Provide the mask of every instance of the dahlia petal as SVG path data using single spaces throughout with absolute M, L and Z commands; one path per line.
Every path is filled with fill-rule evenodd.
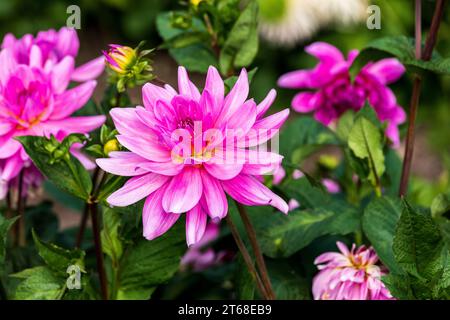
M 40 124 L 45 132 L 48 134 L 55 134 L 59 132 L 65 132 L 66 134 L 77 133 L 88 133 L 98 128 L 105 122 L 106 118 L 103 114 L 98 116 L 84 116 L 68 118 L 57 120 L 49 120 Z
M 0 159 L 4 159 L 8 158 L 14 154 L 19 150 L 22 148 L 21 144 L 17 141 L 11 138 L 8 138 L 3 145 L 0 141 Z M 1 141 L 1 136 L 0 139 Z
M 143 101 L 144 105 L 147 110 L 152 110 L 156 104 L 156 101 L 161 100 L 165 101 L 169 103 L 171 103 L 170 102 L 174 96 L 174 94 L 164 88 L 155 85 L 150 83 L 147 83 L 143 86 L 142 91 Z
M 247 99 L 249 91 L 249 87 L 247 71 L 243 68 L 239 77 L 234 86 L 225 98 L 223 106 L 222 111 L 217 122 L 218 126 L 220 127 L 222 123 L 231 117 L 234 113 L 240 109 Z
M 133 152 L 146 159 L 157 162 L 167 162 L 171 161 L 171 156 L 169 150 L 165 149 L 165 147 L 156 141 L 150 139 L 136 138 L 131 137 L 122 135 L 115 136 L 119 142 L 125 147 L 129 150 Z
M 222 181 L 222 185 L 226 193 L 227 193 L 235 200 L 245 205 L 271 205 L 278 209 L 284 213 L 287 213 L 289 209 L 287 203 L 260 182 L 255 178 L 251 176 L 241 174 L 233 179 Z
M 125 154 L 125 156 L 121 155 L 117 157 L 105 158 L 97 159 L 96 161 L 97 165 L 105 171 L 111 173 L 115 175 L 124 176 L 135 176 L 144 174 L 149 171 L 142 169 L 141 164 L 147 162 L 147 160 L 133 153 L 129 152 L 111 152 L 110 157 L 112 153 L 121 154 Z
M 396 81 L 404 74 L 406 69 L 400 61 L 394 58 L 386 58 L 388 59 L 383 59 L 371 65 L 367 68 L 367 71 L 377 78 L 382 84 L 388 84 Z
M 262 119 L 257 120 L 253 126 L 246 135 L 242 138 L 238 140 L 237 147 L 252 147 L 257 146 L 266 142 L 274 137 L 279 131 L 281 127 L 287 119 L 290 112 L 289 108 L 284 110 L 279 112 Z
M 208 163 L 204 163 L 204 167 L 209 174 L 216 178 L 220 180 L 227 180 L 231 179 L 235 177 L 241 172 L 243 167 L 243 163 L 221 163 L 221 164 L 206 162 Z
M 202 209 L 200 204 L 197 204 L 194 208 L 187 212 L 186 217 L 186 238 L 188 247 L 189 247 L 199 242 L 203 236 L 206 228 L 207 220 L 207 215 Z
M 7 182 L 11 180 L 17 176 L 24 165 L 24 161 L 22 160 L 20 156 L 20 152 L 18 152 L 13 156 L 11 157 L 6 160 L 2 171 L 0 176 L 0 180 L 7 181 Z
M 144 237 L 148 240 L 152 240 L 160 236 L 170 229 L 180 217 L 182 215 L 173 213 L 168 213 L 163 210 L 161 202 L 167 186 L 163 186 L 158 190 L 149 195 L 146 200 L 144 206 L 142 215 L 143 227 L 143 233 Z
M 53 67 L 51 73 L 51 79 L 53 91 L 57 94 L 63 93 L 66 89 L 70 81 L 70 77 L 73 71 L 74 67 L 74 61 L 73 57 L 69 56 L 65 56 L 62 60 Z
M 334 46 L 325 42 L 316 42 L 304 48 L 306 52 L 320 60 L 321 62 L 326 63 L 333 64 L 341 62 L 345 60 L 345 59 L 341 51 Z
M 31 67 L 35 67 L 39 68 L 42 67 L 42 53 L 40 49 L 37 45 L 33 45 L 31 48 L 30 53 L 30 57 L 29 66 Z
M 0 66 L 1 64 L 0 73 L 0 84 L 6 85 L 5 84 L 6 82 L 9 78 L 11 74 L 15 69 L 17 65 L 16 59 L 15 59 L 11 49 L 7 48 L 0 51 Z
M 71 76 L 71 80 L 78 82 L 83 82 L 95 79 L 101 75 L 104 70 L 105 66 L 105 57 L 101 56 L 89 61 L 82 65 L 78 67 L 72 72 Z
M 186 70 L 184 67 L 180 66 L 178 69 L 178 89 L 180 93 L 181 94 L 186 96 L 192 99 L 192 100 L 199 101 L 201 96 L 196 86 L 190 81 Z
M 83 107 L 88 101 L 91 97 L 94 90 L 97 84 L 97 81 L 88 81 L 74 88 L 68 90 L 56 97 L 52 114 L 50 116 L 50 120 L 57 120 L 65 118 L 69 116 L 76 111 Z
M 178 175 L 172 178 L 167 187 L 167 191 L 164 195 L 162 203 L 163 207 L 166 212 L 183 213 L 192 209 L 199 201 L 202 195 L 203 189 L 200 173 L 198 169 L 189 167 L 185 167 L 183 171 Z
M 143 170 L 152 172 L 168 176 L 174 176 L 178 174 L 183 170 L 185 164 L 175 163 L 173 161 L 165 162 L 153 162 L 147 161 L 139 165 L 139 168 L 143 169 Z
M 114 108 L 109 112 L 114 122 L 116 128 L 120 134 L 132 137 L 135 136 L 139 136 L 151 134 L 150 128 L 143 123 L 140 118 L 137 114 L 137 108 Z
M 204 89 L 203 94 L 207 91 L 211 96 L 213 103 L 213 115 L 217 115 L 221 110 L 224 98 L 224 83 L 219 73 L 215 67 L 209 66 Z
M 219 218 L 220 220 L 226 216 L 228 209 L 228 204 L 225 193 L 223 190 L 223 188 L 219 182 L 208 174 L 205 170 L 201 170 L 201 174 L 203 186 L 203 193 L 207 208 L 207 212 L 209 216 L 213 219 Z
M 152 173 L 147 174 L 130 178 L 124 185 L 124 186 L 113 193 L 107 198 L 107 202 L 112 205 L 122 207 L 130 205 L 135 203 L 146 197 L 159 188 L 167 182 L 168 178 L 164 176 Z
M 232 130 L 238 136 L 245 136 L 255 123 L 256 119 L 256 105 L 253 99 L 244 103 L 240 109 L 231 116 L 227 122 L 227 130 Z
M 74 57 L 78 54 L 79 46 L 79 40 L 75 29 L 66 27 L 63 27 L 59 30 L 57 39 L 56 48 L 59 52 L 61 56 L 65 56 L 69 55 Z
M 273 103 L 275 101 L 277 94 L 276 90 L 273 89 L 272 88 L 262 102 L 258 104 L 256 109 L 257 115 L 257 119 L 261 118 L 266 112 Z
M 303 92 L 296 95 L 295 96 L 292 101 L 292 106 L 295 111 L 302 113 L 308 113 L 313 111 L 317 108 L 316 103 L 317 98 L 315 93 L 307 92 Z

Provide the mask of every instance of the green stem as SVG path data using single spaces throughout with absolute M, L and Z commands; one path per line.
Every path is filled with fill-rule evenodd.
M 413 157 L 415 137 L 415 124 L 417 116 L 422 84 L 422 79 L 420 75 L 416 74 L 415 76 L 410 104 L 410 110 L 408 122 L 408 129 L 406 139 L 405 153 L 399 190 L 399 196 L 405 196 L 407 192 Z M 439 30 L 443 16 L 446 3 L 446 0 L 437 0 L 430 30 L 426 40 L 425 47 L 422 54 L 418 52 L 419 48 L 416 44 L 416 57 L 419 57 L 425 61 L 429 61 L 432 56 L 433 50 L 436 44 Z M 416 5 L 416 43 L 420 41 L 421 37 L 421 16 L 420 1 L 417 0 Z
M 246 248 L 241 237 L 240 237 L 239 233 L 230 216 L 231 215 L 227 215 L 226 220 L 237 246 L 241 254 L 250 274 L 251 274 L 255 281 L 259 292 L 262 297 L 266 300 L 270 300 L 270 297 L 266 290 L 258 273 L 253 263 L 249 253 Z
M 245 207 L 236 201 L 237 208 L 242 220 L 252 247 L 254 253 L 257 266 L 264 286 L 268 294 L 270 300 L 275 300 L 275 294 L 273 290 L 267 268 L 259 245 L 257 240 L 256 233 L 254 229 L 246 211 Z
M 17 206 L 17 215 L 20 217 L 15 225 L 15 242 L 16 246 L 25 246 L 26 242 L 25 235 L 25 214 L 26 196 L 22 196 L 23 192 L 24 182 L 24 173 L 23 168 L 19 175 L 18 187 Z

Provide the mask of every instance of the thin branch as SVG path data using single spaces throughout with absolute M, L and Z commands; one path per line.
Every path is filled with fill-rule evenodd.
M 97 270 L 99 275 L 100 283 L 102 298 L 104 300 L 108 300 L 108 294 L 106 273 L 105 271 L 101 240 L 100 233 L 100 229 L 98 219 L 97 203 L 89 203 L 89 210 L 91 215 L 92 227 L 93 232 L 95 249 L 97 266 Z
M 18 184 L 17 207 L 17 214 L 19 218 L 15 226 L 15 242 L 16 246 L 25 246 L 26 242 L 25 235 L 25 214 L 26 196 L 22 196 L 23 192 L 24 182 L 24 170 L 22 169 L 19 175 L 18 180 Z
M 420 75 L 416 74 L 413 85 L 413 89 L 410 104 L 410 111 L 408 121 L 408 127 L 406 139 L 405 153 L 399 190 L 399 196 L 404 196 L 406 195 L 411 169 L 414 150 L 415 132 L 415 124 L 420 98 L 422 79 Z M 430 31 L 427 37 L 424 50 L 421 58 L 426 61 L 431 59 L 433 50 L 436 44 L 439 29 L 443 16 L 446 0 L 437 0 Z M 421 26 L 421 11 L 418 4 L 421 0 L 416 0 L 416 51 L 417 49 L 417 42 L 419 42 L 421 38 L 421 31 L 418 26 Z M 415 55 L 419 56 L 418 51 Z
M 256 233 L 249 218 L 244 206 L 237 202 L 236 203 L 237 207 L 245 228 L 253 250 L 255 255 L 256 263 L 258 268 L 265 288 L 268 293 L 271 300 L 275 300 L 275 295 L 273 290 L 267 268 L 260 248 L 257 240 Z
M 265 289 L 262 282 L 260 277 L 254 266 L 251 258 L 241 238 L 237 229 L 229 215 L 225 216 L 229 227 L 238 248 L 250 273 L 254 278 L 256 282 L 259 291 L 262 297 L 266 300 L 271 300 Z

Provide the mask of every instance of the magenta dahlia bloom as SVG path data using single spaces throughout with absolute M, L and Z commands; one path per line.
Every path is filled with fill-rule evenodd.
M 399 145 L 400 140 L 398 126 L 406 121 L 406 115 L 402 107 L 398 105 L 395 95 L 387 85 L 398 80 L 405 73 L 405 68 L 397 59 L 391 58 L 381 60 L 375 63 L 370 63 L 361 69 L 353 83 L 350 77 L 349 69 L 358 54 L 357 50 L 350 51 L 347 58 L 335 47 L 329 44 L 321 42 L 317 42 L 306 47 L 305 51 L 318 59 L 319 63 L 314 69 L 293 71 L 282 76 L 277 83 L 281 87 L 295 89 L 308 89 L 313 91 L 302 92 L 296 95 L 292 102 L 292 108 L 301 113 L 314 112 L 315 119 L 327 126 L 338 118 L 345 112 L 349 110 L 359 111 L 367 100 L 376 112 L 380 121 L 387 122 L 386 136 L 393 142 L 395 147 Z
M 372 247 L 368 248 L 362 246 L 358 248 L 353 244 L 351 251 L 341 242 L 336 242 L 341 253 L 333 252 L 324 253 L 315 259 L 314 263 L 318 266 L 319 272 L 313 279 L 313 295 L 315 300 L 395 300 L 392 296 L 381 280 L 382 275 L 387 274 L 382 266 L 377 265 L 378 257 L 376 253 Z
M 180 67 L 178 77 L 178 92 L 168 85 L 163 88 L 147 83 L 143 88 L 144 107 L 111 109 L 111 114 L 119 134 L 116 138 L 129 152 L 110 152 L 110 158 L 97 160 L 98 165 L 106 171 L 118 175 L 131 177 L 123 187 L 111 195 L 107 200 L 112 206 L 128 206 L 146 197 L 143 213 L 144 237 L 151 240 L 165 233 L 180 217 L 182 213 L 186 213 L 186 237 L 189 246 L 199 241 L 204 234 L 208 216 L 215 221 L 226 216 L 228 209 L 226 194 L 244 205 L 271 205 L 286 213 L 288 209 L 287 203 L 261 183 L 257 177 L 263 174 L 270 174 L 281 165 L 282 156 L 275 152 L 270 152 L 256 148 L 273 137 L 289 115 L 288 109 L 267 117 L 262 118 L 276 97 L 273 89 L 258 106 L 252 99 L 248 100 L 249 86 L 247 72 L 243 69 L 232 90 L 224 98 L 224 83 L 215 67 L 209 68 L 202 94 L 189 79 L 185 68 Z
M 20 143 L 13 138 L 28 135 L 49 137 L 52 133 L 59 140 L 72 133 L 87 133 L 100 126 L 105 120 L 105 116 L 79 117 L 69 117 L 72 113 L 81 108 L 91 96 L 96 85 L 96 81 L 91 80 L 71 89 L 67 89 L 74 69 L 74 61 L 71 56 L 67 56 L 57 63 L 48 71 L 38 67 L 43 58 L 39 47 L 34 47 L 31 53 L 29 65 L 21 64 L 17 61 L 12 50 L 8 48 L 0 51 L 0 196 L 4 195 L 10 181 L 15 178 L 23 167 L 29 167 L 31 162 Z M 73 146 L 74 155 L 79 156 L 81 161 L 88 166 L 87 158 L 81 158 L 81 153 L 76 151 L 80 146 Z
M 63 27 L 58 31 L 53 29 L 39 32 L 35 38 L 32 34 L 27 34 L 17 40 L 14 35 L 9 33 L 4 38 L 1 47 L 3 49 L 9 48 L 18 63 L 28 65 L 33 64 L 34 67 L 42 68 L 49 71 L 65 58 L 69 56 L 75 59 L 77 57 L 79 48 L 79 40 L 76 31 L 72 28 Z M 103 55 L 74 69 L 70 75 L 70 79 L 74 81 L 81 82 L 97 78 L 103 72 L 105 65 Z M 31 56 L 36 57 L 36 53 L 32 53 L 39 48 L 40 54 L 39 61 L 32 61 Z

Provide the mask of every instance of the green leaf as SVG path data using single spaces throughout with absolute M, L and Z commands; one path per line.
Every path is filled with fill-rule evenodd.
M 151 241 L 143 240 L 139 241 L 136 245 L 128 249 L 121 261 L 118 282 L 118 298 L 137 298 L 148 299 L 155 288 L 157 286 L 169 280 L 179 268 L 180 260 L 186 249 L 184 223 L 177 223 L 174 227 L 161 237 Z
M 116 212 L 112 210 L 107 208 L 103 208 L 103 228 L 101 232 L 102 249 L 104 253 L 108 255 L 111 259 L 113 261 L 113 265 L 118 264 L 119 261 L 123 253 L 123 245 L 121 240 L 119 236 L 119 229 L 121 222 L 120 215 Z
M 236 284 L 236 290 L 238 295 L 238 299 L 243 300 L 253 300 L 255 295 L 256 284 L 254 278 L 249 271 L 242 257 L 239 255 L 235 274 L 236 280 L 235 278 Z
M 252 0 L 242 12 L 230 31 L 229 35 L 224 44 L 220 54 L 219 63 L 220 69 L 222 74 L 227 74 L 235 67 L 245 67 L 251 64 L 258 51 L 258 42 L 257 23 L 258 7 L 256 1 Z
M 238 79 L 238 76 L 232 76 L 224 80 L 224 83 L 225 87 L 228 92 L 233 88 Z M 254 68 L 247 73 L 249 83 L 251 83 L 258 69 L 259 68 Z
M 43 149 L 43 145 L 48 143 L 48 139 L 44 137 L 32 136 L 22 136 L 16 138 L 23 146 L 33 162 L 43 174 L 57 186 L 61 189 L 82 199 L 87 200 L 92 190 L 92 182 L 89 173 L 77 159 L 70 154 L 68 162 L 62 160 L 52 163 L 50 154 Z
M 350 133 L 348 143 L 349 147 L 358 158 L 367 160 L 370 171 L 368 178 L 375 187 L 380 188 L 380 178 L 383 174 L 385 170 L 384 158 L 382 140 L 382 136 L 379 129 L 370 121 L 364 117 L 360 117 L 356 121 Z
M 393 247 L 394 256 L 399 265 L 407 272 L 419 278 L 432 279 L 438 274 L 440 268 L 442 268 L 441 261 L 441 257 L 444 244 L 438 227 L 429 215 L 420 213 L 415 210 L 405 200 L 403 210 L 395 232 Z
M 329 204 L 332 200 L 331 196 L 322 188 L 313 183 L 306 177 L 295 180 L 286 180 L 280 187 L 285 194 L 290 198 L 294 198 L 300 203 L 302 207 L 311 209 Z
M 170 55 L 174 58 L 179 65 L 184 66 L 188 70 L 194 72 L 206 73 L 210 65 L 211 66 L 217 66 L 217 60 L 212 51 L 208 47 L 203 44 L 196 44 L 184 48 L 172 49 L 169 50 Z
M 354 208 L 337 201 L 328 206 L 318 207 L 313 209 L 292 211 L 288 215 L 284 215 L 279 212 L 275 212 L 269 207 L 262 207 L 248 208 L 255 226 L 262 249 L 265 254 L 270 257 L 288 257 L 310 244 L 314 240 L 322 236 L 332 234 L 348 234 L 358 229 L 359 225 L 359 217 L 358 213 Z
M 27 269 L 13 275 L 12 276 L 16 278 L 25 279 L 17 286 L 14 298 L 17 300 L 54 300 L 60 297 L 64 289 L 64 282 L 57 278 L 49 268 L 42 266 Z
M 16 221 L 19 217 L 15 217 L 10 219 L 5 219 L 1 214 L 0 217 L 0 276 L 3 272 L 6 253 L 6 246 L 8 234 L 8 232 L 11 227 Z
M 401 214 L 402 208 L 402 203 L 398 198 L 390 197 L 383 197 L 372 200 L 366 208 L 362 220 L 362 225 L 364 233 L 371 243 L 384 265 L 392 272 L 397 273 L 401 273 L 401 268 L 396 262 L 392 248 L 396 226 Z
M 376 60 L 381 57 L 380 52 L 389 55 L 393 56 L 400 60 L 400 62 L 413 71 L 421 70 L 428 71 L 440 74 L 450 74 L 450 58 L 445 59 L 436 54 L 435 53 L 430 61 L 416 60 L 415 55 L 415 43 L 414 39 L 403 36 L 391 36 L 387 37 L 379 38 L 369 43 L 360 53 L 351 68 L 352 74 L 356 74 L 360 69 L 364 65 L 370 61 Z
M 336 136 L 332 131 L 313 119 L 308 117 L 301 117 L 286 124 L 280 134 L 280 154 L 285 155 L 285 161 L 295 164 L 298 164 L 308 156 L 319 148 L 326 145 L 337 145 L 339 142 Z
M 443 194 L 439 194 L 432 202 L 431 207 L 431 213 L 434 219 L 442 216 L 450 211 L 450 199 L 448 195 Z
M 352 128 L 354 124 L 354 121 L 355 115 L 353 111 L 347 111 L 340 117 L 338 121 L 336 130 L 336 134 L 342 141 L 346 143 L 350 134 Z
M 55 274 L 60 275 L 65 277 L 67 269 L 70 265 L 78 265 L 83 271 L 84 267 L 84 252 L 78 249 L 72 250 L 67 250 L 50 243 L 47 243 L 40 240 L 33 230 L 33 236 L 35 243 L 37 249 L 39 254 L 46 264 Z
M 275 295 L 277 300 L 311 300 L 310 291 L 310 286 L 307 280 L 300 276 L 297 271 L 292 268 L 289 264 L 284 261 L 277 260 L 277 262 L 271 261 L 268 264 L 268 270 L 271 280 Z
M 191 45 L 208 41 L 210 37 L 207 32 L 199 31 L 192 32 L 187 32 L 179 34 L 170 39 L 166 40 L 160 48 L 173 49 L 178 49 L 187 47 Z
M 206 73 L 210 65 L 217 66 L 217 61 L 211 48 L 203 40 L 203 43 L 196 43 L 181 47 L 179 43 L 174 46 L 176 47 L 170 46 L 169 51 L 170 55 L 176 60 L 178 64 L 185 67 L 190 71 Z M 194 18 L 192 20 L 192 26 L 190 29 L 184 30 L 176 28 L 172 25 L 172 16 L 175 12 L 163 12 L 157 16 L 156 22 L 157 30 L 165 42 L 173 41 L 176 39 L 182 39 L 187 34 L 192 42 L 192 35 L 199 33 L 205 33 L 206 29 L 200 19 Z

